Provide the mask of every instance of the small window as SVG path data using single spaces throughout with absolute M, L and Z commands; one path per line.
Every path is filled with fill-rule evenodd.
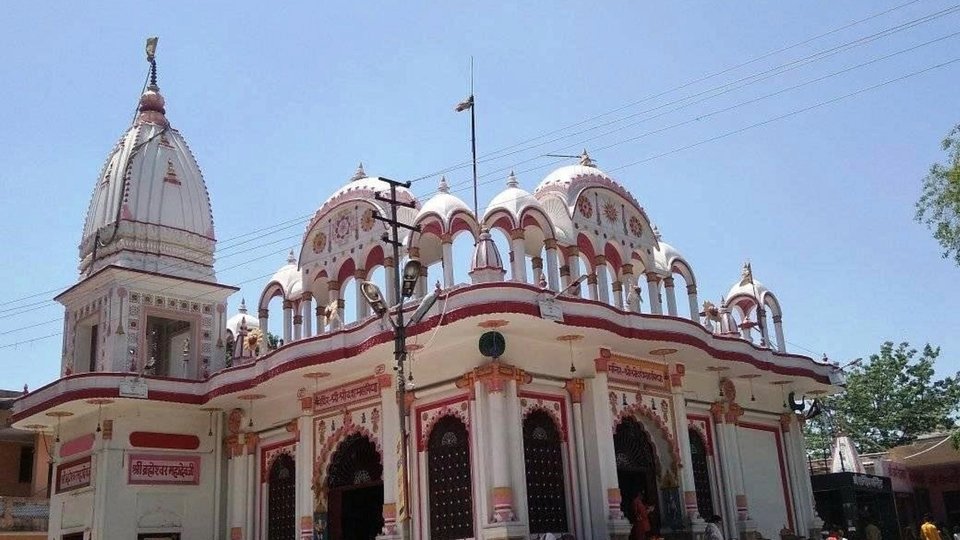
M 76 336 L 74 342 L 74 366 L 77 371 L 93 372 L 97 370 L 97 362 L 99 346 L 99 327 L 97 319 L 93 318 L 80 323 L 76 326 Z
M 20 455 L 18 481 L 20 483 L 29 483 L 32 481 L 32 477 L 34 462 L 34 448 L 29 446 L 22 446 L 20 449 Z

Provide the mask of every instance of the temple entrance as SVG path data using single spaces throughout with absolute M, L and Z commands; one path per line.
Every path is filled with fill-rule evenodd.
M 635 519 L 632 502 L 638 493 L 646 505 L 655 507 L 649 515 L 652 533 L 658 533 L 661 525 L 659 496 L 657 478 L 657 466 L 653 444 L 648 433 L 636 419 L 627 417 L 617 426 L 614 436 L 614 442 L 617 467 L 618 482 L 622 498 L 621 507 L 628 520 L 633 523 Z
M 382 466 L 379 454 L 373 442 L 363 435 L 353 434 L 342 441 L 331 458 L 327 480 L 328 516 L 328 528 L 330 540 L 372 540 L 381 532 L 383 525 L 382 513 L 384 496 L 383 491 Z
M 280 540 L 294 537 L 296 533 L 295 488 L 295 461 L 289 454 L 280 454 L 270 467 L 268 479 L 268 490 L 267 508 L 268 512 L 267 535 L 267 540 Z

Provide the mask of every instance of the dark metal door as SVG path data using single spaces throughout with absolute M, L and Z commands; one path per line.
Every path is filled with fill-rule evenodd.
M 295 464 L 293 458 L 286 454 L 281 454 L 274 462 L 270 469 L 268 481 L 268 517 L 267 536 L 268 540 L 290 540 L 296 538 L 295 495 Z
M 431 432 L 428 444 L 429 491 L 430 520 L 430 538 L 437 540 L 452 540 L 473 537 L 473 518 L 471 468 L 468 432 L 464 423 L 454 416 L 446 416 L 438 421 Z
M 561 436 L 552 418 L 544 411 L 535 411 L 528 415 L 523 424 L 524 458 L 525 462 L 528 509 L 530 532 L 538 534 L 568 532 Z

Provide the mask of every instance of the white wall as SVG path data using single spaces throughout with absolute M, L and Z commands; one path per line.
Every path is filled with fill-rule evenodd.
M 777 444 L 778 426 L 774 432 L 741 426 L 738 434 L 744 477 L 744 483 L 750 516 L 755 522 L 759 531 L 766 538 L 779 538 L 779 530 L 788 525 L 787 502 L 785 498 L 785 487 L 780 462 L 780 450 Z

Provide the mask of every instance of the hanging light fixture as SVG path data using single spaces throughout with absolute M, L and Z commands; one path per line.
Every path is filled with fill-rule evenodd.
M 784 410 L 788 410 L 789 407 L 787 403 L 785 390 L 785 386 L 791 384 L 793 381 L 785 380 L 779 380 L 777 381 L 772 381 L 771 384 L 779 386 L 781 390 L 782 404 Z
M 249 410 L 248 414 L 249 418 L 247 427 L 252 429 L 253 425 L 254 401 L 265 398 L 265 394 L 245 394 L 238 396 L 238 399 L 248 401 Z
M 556 337 L 557 341 L 566 342 L 568 343 L 569 356 L 570 362 L 569 371 L 572 375 L 576 373 L 576 367 L 574 363 L 574 359 L 573 344 L 576 341 L 581 341 L 584 337 L 583 335 L 575 334 L 568 334 Z
M 755 403 L 756 399 L 754 392 L 754 385 L 753 380 L 761 376 L 760 374 L 747 374 L 739 376 L 740 378 L 749 380 L 750 396 L 750 401 Z
M 199 410 L 203 411 L 208 412 L 208 436 L 213 437 L 213 420 L 214 414 L 222 410 L 220 408 L 212 407 L 206 407 Z
M 51 411 L 45 414 L 47 415 L 45 416 L 57 418 L 57 424 L 55 438 L 55 442 L 60 443 L 61 422 L 62 418 L 67 417 L 73 416 L 74 413 L 66 411 Z
M 96 429 L 96 433 L 101 433 L 102 431 L 101 422 L 102 424 L 102 409 L 103 405 L 107 405 L 112 404 L 114 400 L 106 398 L 95 398 L 93 399 L 86 400 L 86 403 L 98 406 L 98 417 Z

